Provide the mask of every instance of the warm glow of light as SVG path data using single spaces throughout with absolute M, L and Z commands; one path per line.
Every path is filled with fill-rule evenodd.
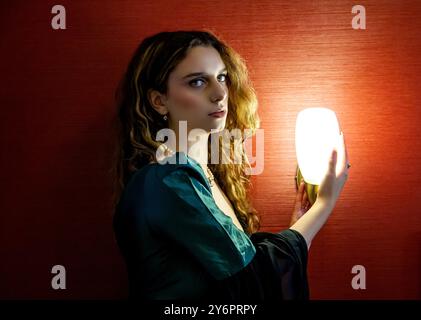
M 306 183 L 320 185 L 327 171 L 330 156 L 333 148 L 336 148 L 340 137 L 340 130 L 338 121 L 336 115 L 332 110 L 325 108 L 309 108 L 301 111 L 297 116 L 295 138 L 297 161 L 301 172 Z M 338 158 L 336 172 L 338 168 L 342 155 L 338 153 Z

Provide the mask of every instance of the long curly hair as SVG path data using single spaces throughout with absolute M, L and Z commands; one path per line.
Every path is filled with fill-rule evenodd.
M 118 106 L 118 111 L 115 122 L 115 143 L 113 161 L 111 172 L 113 183 L 113 197 L 112 201 L 114 210 L 120 199 L 121 194 L 127 184 L 131 174 L 145 165 L 156 160 L 156 150 L 162 143 L 155 140 L 157 132 L 167 126 L 161 115 L 151 106 L 147 95 L 148 89 L 154 89 L 164 94 L 167 93 L 167 81 L 172 70 L 186 57 L 188 50 L 196 46 L 211 46 L 218 51 L 227 69 L 227 80 L 229 99 L 225 131 L 235 129 L 246 130 L 253 136 L 260 124 L 257 112 L 258 104 L 256 94 L 249 77 L 246 65 L 241 56 L 217 37 L 213 31 L 204 30 L 202 31 L 187 31 L 161 32 L 144 39 L 134 53 L 125 74 L 116 91 L 116 98 Z M 246 173 L 246 168 L 250 166 L 243 144 L 237 145 L 231 144 L 229 149 L 230 155 L 226 155 L 226 149 L 219 145 L 220 155 L 224 155 L 228 162 L 208 165 L 218 183 L 233 205 L 237 217 L 245 232 L 250 235 L 260 229 L 260 219 L 248 196 L 251 185 L 250 177 Z M 241 164 L 232 160 L 231 155 L 234 151 L 241 154 L 242 158 Z M 208 158 L 210 159 L 211 143 L 208 143 Z

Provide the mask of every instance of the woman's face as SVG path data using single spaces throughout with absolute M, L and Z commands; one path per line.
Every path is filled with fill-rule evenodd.
M 213 128 L 218 131 L 224 129 L 228 110 L 228 99 L 227 72 L 224 64 L 217 50 L 212 47 L 196 46 L 188 51 L 187 56 L 177 66 L 171 73 L 168 80 L 168 91 L 165 98 L 165 102 L 169 115 L 169 127 L 178 133 L 178 127 L 179 121 L 187 121 L 187 128 L 188 132 L 193 129 L 198 128 L 210 133 Z M 225 114 L 219 115 L 219 117 L 209 115 L 210 113 L 221 110 L 225 110 Z

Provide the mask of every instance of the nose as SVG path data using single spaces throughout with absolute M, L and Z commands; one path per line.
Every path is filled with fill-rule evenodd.
M 224 101 L 227 95 L 227 89 L 224 84 L 216 83 L 212 91 L 211 96 L 211 101 L 215 103 L 215 102 Z

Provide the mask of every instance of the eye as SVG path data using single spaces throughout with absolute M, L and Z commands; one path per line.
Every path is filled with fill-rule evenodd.
M 221 75 L 224 79 L 223 83 L 224 82 L 226 82 L 228 78 L 228 75 L 226 74 L 221 74 Z
M 197 84 L 197 82 L 204 82 L 203 79 L 198 79 L 200 78 L 196 79 L 195 79 L 189 82 L 190 86 L 191 85 L 195 83 Z M 193 85 L 193 87 L 201 87 L 198 85 Z
M 196 78 L 198 79 L 194 79 L 188 83 L 194 87 L 198 88 L 202 86 L 203 85 L 198 85 L 198 82 L 205 82 L 206 80 L 202 78 Z M 222 82 L 227 82 L 228 76 L 227 74 L 221 74 L 220 77 L 224 77 L 223 78 Z

